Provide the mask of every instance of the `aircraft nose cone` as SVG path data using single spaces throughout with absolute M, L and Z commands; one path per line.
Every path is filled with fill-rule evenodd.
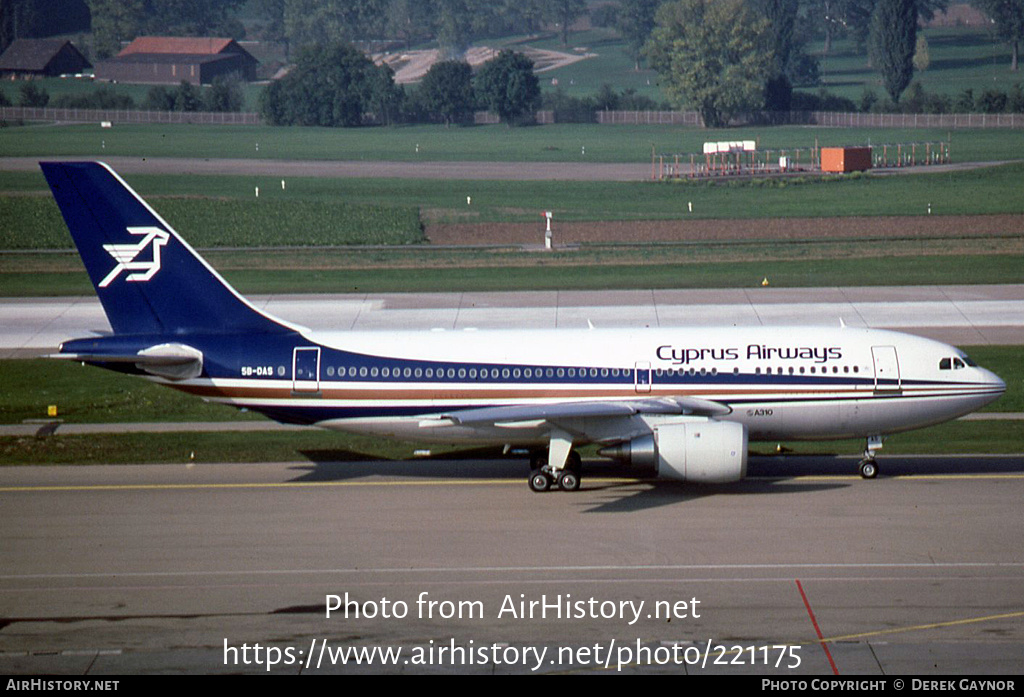
M 997 388 L 1001 393 L 1005 393 L 1006 389 L 1006 382 L 996 374 L 991 373 L 991 375 L 993 386 Z

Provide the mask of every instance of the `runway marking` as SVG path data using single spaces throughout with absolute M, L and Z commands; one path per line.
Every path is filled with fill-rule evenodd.
M 0 493 L 35 492 L 116 491 L 230 489 L 348 487 L 451 486 L 522 485 L 519 478 L 506 480 L 496 479 L 434 479 L 410 481 L 367 481 L 227 483 L 86 485 L 41 485 L 0 487 Z M 889 476 L 884 479 L 917 481 L 934 480 L 1024 480 L 1024 473 L 1014 474 L 918 474 Z M 792 476 L 780 475 L 778 476 L 748 477 L 743 481 L 790 481 L 807 482 L 830 481 L 859 481 L 863 479 L 858 475 L 818 475 Z M 654 484 L 653 480 L 626 478 L 614 478 L 588 477 L 586 481 L 606 485 L 629 484 Z
M 409 481 L 353 481 L 331 482 L 278 482 L 256 483 L 206 483 L 184 484 L 135 484 L 113 485 L 50 485 L 15 487 L 0 487 L 0 493 L 14 492 L 93 491 L 167 490 L 230 489 L 261 488 L 305 488 L 330 487 L 404 486 L 476 485 L 513 484 L 522 485 L 518 478 L 514 480 L 471 480 L 449 479 Z M 639 480 L 620 480 L 625 483 Z
M 892 634 L 943 628 L 1005 619 L 1024 618 L 1024 611 L 1015 612 L 941 622 L 890 629 L 858 633 L 827 638 L 821 641 L 832 643 Z
M 839 675 L 839 672 L 826 642 L 821 631 L 808 599 L 806 595 L 799 579 L 795 579 L 795 583 L 802 599 L 815 631 L 818 637 L 819 643 L 825 653 L 834 675 Z

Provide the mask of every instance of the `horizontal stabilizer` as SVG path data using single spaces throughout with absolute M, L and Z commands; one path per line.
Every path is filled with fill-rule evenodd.
M 47 357 L 52 358 L 93 363 L 127 363 L 134 364 L 140 369 L 153 375 L 173 380 L 182 380 L 197 377 L 202 373 L 203 355 L 201 351 L 183 344 L 162 344 L 147 348 L 134 354 L 112 354 L 83 352 L 54 354 Z

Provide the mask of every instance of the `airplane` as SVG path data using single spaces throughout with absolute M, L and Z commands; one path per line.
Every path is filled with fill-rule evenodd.
M 369 331 L 316 332 L 260 311 L 236 291 L 108 165 L 98 162 L 40 162 L 114 333 L 65 341 L 54 356 L 136 375 L 207 400 L 259 412 L 277 421 L 421 442 L 499 445 L 530 453 L 532 491 L 578 490 L 581 480 L 580 445 L 597 444 L 599 455 L 628 463 L 644 474 L 696 483 L 735 483 L 747 474 L 748 441 L 865 439 L 859 475 L 870 480 L 880 472 L 876 455 L 887 435 L 945 422 L 983 407 L 1005 392 L 1005 382 L 954 347 L 930 339 L 884 330 L 848 327 L 719 327 L 693 328 L 502 330 L 463 332 Z

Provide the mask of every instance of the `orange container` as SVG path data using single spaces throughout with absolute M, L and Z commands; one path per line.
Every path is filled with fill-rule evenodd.
M 842 173 L 867 170 L 871 168 L 871 147 L 822 147 L 821 152 L 821 168 L 823 172 L 833 172 Z

